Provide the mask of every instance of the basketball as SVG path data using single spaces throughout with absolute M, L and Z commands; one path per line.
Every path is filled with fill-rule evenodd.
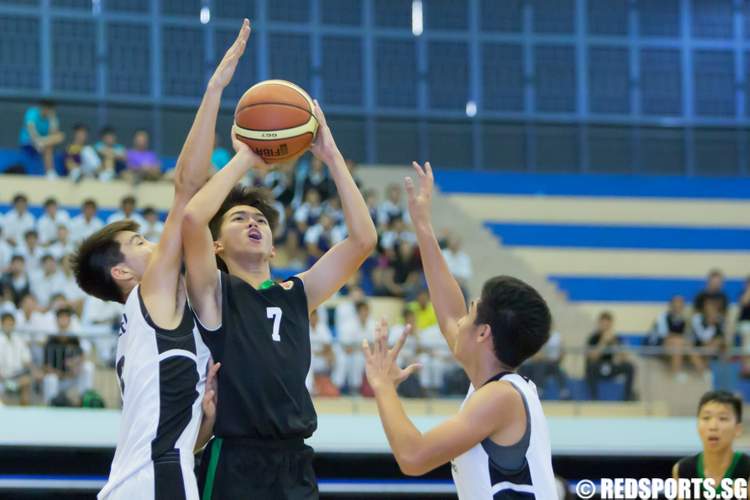
M 319 124 L 313 114 L 313 102 L 309 95 L 300 87 L 290 82 L 282 80 L 268 80 L 257 84 L 248 89 L 239 100 L 235 113 L 233 132 L 238 139 L 245 143 L 268 163 L 282 162 L 298 157 L 310 147 Z

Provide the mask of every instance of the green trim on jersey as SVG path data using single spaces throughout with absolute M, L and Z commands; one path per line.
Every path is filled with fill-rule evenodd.
M 270 280 L 267 280 L 262 283 L 261 284 L 258 289 L 260 290 L 264 290 L 270 288 L 276 284 L 273 280 L 269 279 Z
M 742 456 L 742 452 L 736 451 L 733 456 L 733 458 L 722 479 L 726 479 L 731 478 L 737 465 L 739 461 Z M 705 479 L 704 466 L 703 456 L 703 452 L 698 454 L 697 460 L 696 471 L 700 478 Z M 715 486 L 715 493 L 722 493 L 721 483 L 720 483 Z

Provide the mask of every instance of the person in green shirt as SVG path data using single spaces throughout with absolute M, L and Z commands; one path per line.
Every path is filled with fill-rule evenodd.
M 722 493 L 722 479 L 750 479 L 750 455 L 734 450 L 734 442 L 742 433 L 742 400 L 728 391 L 709 391 L 703 395 L 699 403 L 697 428 L 704 450 L 699 454 L 681 459 L 673 467 L 673 478 L 678 479 L 688 479 L 697 478 L 714 480 L 716 493 Z M 722 498 L 718 494 L 715 498 Z

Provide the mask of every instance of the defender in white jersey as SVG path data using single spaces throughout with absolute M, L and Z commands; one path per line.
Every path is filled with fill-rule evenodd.
M 209 351 L 202 341 L 187 303 L 187 291 L 181 274 L 182 260 L 182 224 L 187 204 L 208 178 L 217 116 L 223 90 L 231 79 L 250 33 L 249 21 L 245 20 L 237 38 L 220 63 L 210 81 L 176 165 L 174 180 L 174 198 L 158 244 L 151 243 L 138 233 L 138 224 L 130 220 L 115 222 L 106 226 L 89 237 L 78 248 L 74 261 L 74 271 L 78 285 L 89 294 L 104 300 L 125 303 L 116 356 L 116 369 L 123 399 L 123 408 L 118 442 L 108 482 L 98 496 L 99 500 L 198 500 L 199 496 L 193 469 L 194 448 L 203 446 L 211 436 L 215 416 L 216 390 L 212 383 L 219 366 L 211 366 Z
M 516 368 L 540 349 L 550 337 L 551 317 L 547 304 L 535 289 L 518 279 L 499 275 L 485 282 L 479 299 L 472 302 L 468 309 L 459 285 L 449 272 L 431 225 L 430 202 L 434 180 L 429 162 L 424 167 L 414 163 L 421 187 L 418 193 L 410 179 L 406 180 L 410 214 L 414 224 L 431 299 L 443 334 L 455 358 L 463 367 L 471 382 L 469 392 L 458 414 L 423 435 L 406 416 L 396 391 L 396 386 L 418 368 L 416 364 L 403 369 L 397 365 L 397 357 L 409 333 L 408 327 L 393 349 L 387 348 L 388 329 L 384 321 L 379 325 L 373 347 L 364 341 L 367 377 L 375 393 L 382 424 L 401 471 L 408 475 L 421 475 L 450 461 L 460 500 L 552 499 L 558 497 L 552 466 L 548 429 L 535 386 L 515 372 Z

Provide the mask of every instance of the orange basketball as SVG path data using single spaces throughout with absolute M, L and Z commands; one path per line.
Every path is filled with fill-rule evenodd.
M 235 113 L 233 132 L 238 139 L 249 145 L 251 149 L 268 163 L 282 162 L 298 157 L 310 147 L 319 124 L 313 114 L 313 102 L 309 95 L 300 87 L 290 82 L 282 80 L 268 80 L 257 84 L 248 89 L 239 100 Z

